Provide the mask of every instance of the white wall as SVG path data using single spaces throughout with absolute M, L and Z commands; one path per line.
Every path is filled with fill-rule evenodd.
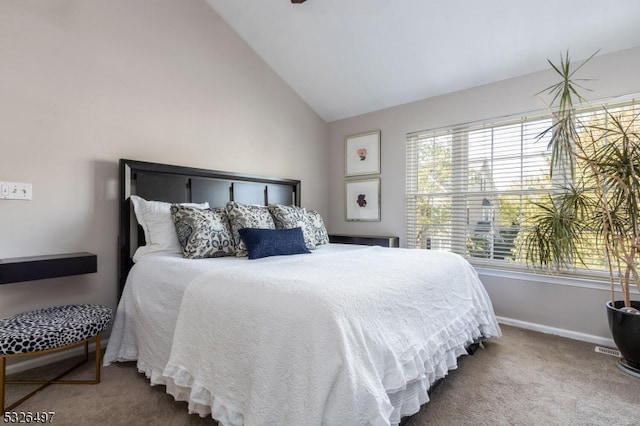
M 546 105 L 534 94 L 556 81 L 553 72 L 545 71 L 495 83 L 330 123 L 329 128 L 330 147 L 329 160 L 329 215 L 327 219 L 329 232 L 395 235 L 400 237 L 402 246 L 406 246 L 405 191 L 405 146 L 407 133 L 543 109 Z M 580 287 L 559 287 L 554 284 L 542 283 L 535 277 L 503 278 L 483 273 L 481 277 L 491 296 L 497 314 L 513 321 L 577 336 L 609 339 L 604 304 L 609 299 L 608 286 L 603 290 Z M 382 130 L 381 198 L 382 202 L 381 222 L 345 222 L 344 214 L 344 136 L 375 129 Z M 607 55 L 597 56 L 583 68 L 582 77 L 596 79 L 587 85 L 595 91 L 587 96 L 595 99 L 640 92 L 640 81 L 637 77 L 637 71 L 640 67 L 640 47 Z M 558 61 L 560 52 L 550 60 Z
M 302 179 L 302 205 L 327 213 L 327 188 L 326 175 L 328 129 L 326 124 L 269 68 L 203 0 L 3 0 L 0 7 L 0 181 L 33 183 L 33 201 L 0 201 L 0 258 L 83 251 L 98 254 L 98 273 L 74 277 L 0 285 L 0 317 L 38 307 L 69 303 L 102 303 L 115 307 L 117 290 L 117 160 L 121 158 L 273 176 Z

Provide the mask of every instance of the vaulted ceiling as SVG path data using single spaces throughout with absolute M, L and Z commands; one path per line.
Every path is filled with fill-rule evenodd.
M 548 68 L 547 58 L 555 60 L 568 50 L 573 60 L 584 59 L 599 49 L 602 54 L 640 45 L 640 0 L 483 0 L 309 0 L 295 5 L 289 0 L 206 0 L 217 13 L 327 122 L 522 75 Z

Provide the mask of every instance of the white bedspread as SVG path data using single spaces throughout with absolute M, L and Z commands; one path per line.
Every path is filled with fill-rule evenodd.
M 184 291 L 168 360 L 161 377 L 153 377 L 151 382 L 164 383 L 176 399 L 189 401 L 189 410 L 205 415 L 210 412 L 224 425 L 389 425 L 393 407 L 388 396 L 417 381 L 432 383 L 457 366 L 456 358 L 465 353 L 464 346 L 480 336 L 499 337 L 500 332 L 490 301 L 473 268 L 460 256 L 448 252 L 356 246 L 346 251 L 318 250 L 312 254 L 220 263 L 218 267 L 195 277 Z M 105 363 L 122 358 L 115 349 L 107 352 Z

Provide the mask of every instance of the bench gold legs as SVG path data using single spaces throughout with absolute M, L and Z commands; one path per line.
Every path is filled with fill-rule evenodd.
M 6 355 L 0 355 L 0 406 L 2 406 L 2 413 L 12 409 L 34 395 L 39 391 L 52 384 L 96 384 L 100 382 L 100 361 L 101 357 L 100 336 L 96 336 L 64 346 L 35 352 Z M 11 357 L 39 355 L 63 350 L 80 345 L 84 344 L 84 358 L 78 363 L 74 365 L 50 380 L 6 380 L 6 359 Z M 60 380 L 61 378 L 85 363 L 89 360 L 89 342 L 92 338 L 95 339 L 95 375 L 93 380 Z M 39 384 L 42 385 L 16 401 L 5 407 L 5 384 Z

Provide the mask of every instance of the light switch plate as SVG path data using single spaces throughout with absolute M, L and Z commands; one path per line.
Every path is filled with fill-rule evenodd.
M 30 183 L 4 182 L 0 182 L 0 199 L 15 200 L 32 200 L 32 184 Z

